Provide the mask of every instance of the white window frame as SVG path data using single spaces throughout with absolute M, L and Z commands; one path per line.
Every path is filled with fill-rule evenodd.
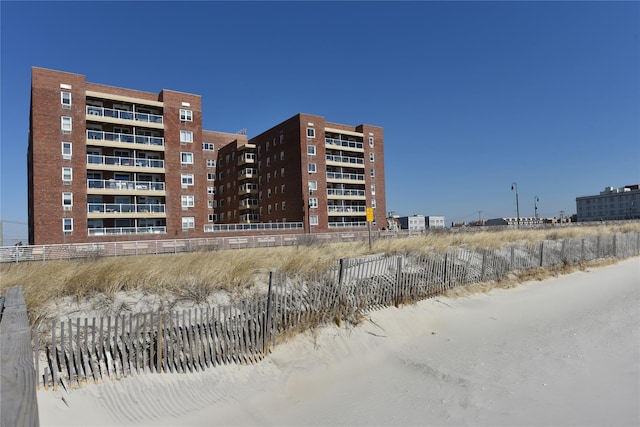
M 377 200 L 373 199 L 371 201 L 371 208 L 375 209 L 376 207 L 376 201 Z
M 306 132 L 307 138 L 315 138 L 315 128 L 313 128 L 307 127 Z
M 310 198 L 309 199 L 309 208 L 312 209 L 317 209 L 318 207 L 318 198 L 314 197 Z
M 207 173 L 207 181 L 215 181 L 216 179 L 216 173 Z
M 315 156 L 316 154 L 316 146 L 314 145 L 307 145 L 307 155 L 311 156 Z
M 65 210 L 70 210 L 73 206 L 73 193 L 71 192 L 63 192 L 62 195 L 62 205 Z
M 72 96 L 71 92 L 62 91 L 61 94 L 61 103 L 62 107 L 66 109 L 70 109 L 72 105 Z
M 308 163 L 308 173 L 317 173 L 317 167 L 316 163 Z
M 374 153 L 372 152 L 369 153 L 370 162 L 373 163 L 374 163 L 375 160 Z
M 193 217 L 182 217 L 182 230 L 194 229 L 195 227 L 195 218 Z
M 191 195 L 181 195 L 181 204 L 182 208 L 188 208 L 195 207 L 195 196 Z
M 215 147 L 213 143 L 204 143 L 202 144 L 203 150 L 208 151 L 214 151 L 215 149 Z
M 186 165 L 195 163 L 194 162 L 194 157 L 192 152 L 181 152 L 181 165 Z
M 180 142 L 183 143 L 193 143 L 193 132 L 188 130 L 180 130 Z
M 310 191 L 317 191 L 318 186 L 317 185 L 317 181 L 315 180 L 311 180 L 309 181 L 308 182 L 308 187 Z
M 70 134 L 72 131 L 72 117 L 66 116 L 62 116 L 61 119 L 61 128 L 62 132 L 66 134 Z
M 72 158 L 72 142 L 64 141 L 61 144 L 62 154 L 62 158 L 67 160 Z M 65 146 L 68 145 L 68 154 L 66 151 Z
M 62 170 L 62 179 L 63 183 L 65 183 L 70 184 L 73 180 L 73 171 L 71 167 L 63 167 Z M 68 179 L 66 178 L 68 175 Z
M 369 147 L 372 148 L 374 147 L 374 138 L 375 137 L 371 136 L 369 138 Z
M 183 186 L 194 185 L 194 174 L 181 174 L 181 183 Z
M 214 209 L 214 202 L 216 201 L 212 200 L 208 200 L 208 209 Z
M 375 186 L 375 184 L 371 184 L 370 189 L 371 194 L 374 195 L 375 195 L 376 191 Z
M 318 226 L 318 215 L 311 215 L 310 214 L 309 219 L 310 226 Z
M 73 218 L 63 218 L 62 221 L 62 229 L 64 233 L 72 233 L 73 231 Z
M 286 209 L 286 201 L 282 201 L 281 208 L 282 211 L 285 211 Z
M 208 214 L 208 222 L 215 222 L 216 220 L 216 215 L 215 213 L 213 214 Z
M 207 187 L 207 194 L 211 195 L 215 195 L 216 193 L 216 187 L 214 186 L 210 187 Z
M 283 151 L 281 151 L 280 154 L 280 159 L 281 161 L 284 160 L 285 156 L 285 152 Z
M 180 117 L 180 121 L 183 122 L 192 122 L 193 120 L 193 112 L 192 110 L 184 109 L 180 109 L 179 111 Z
M 375 177 L 375 170 L 376 169 L 372 168 L 370 170 L 370 177 L 373 178 Z
M 212 168 L 216 167 L 216 160 L 214 159 L 206 159 L 206 167 L 208 168 Z

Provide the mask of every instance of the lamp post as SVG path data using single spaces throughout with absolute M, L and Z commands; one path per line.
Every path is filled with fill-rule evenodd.
M 517 228 L 519 228 L 520 221 L 519 206 L 518 194 L 517 183 L 513 181 L 511 189 L 513 191 L 515 190 L 516 201 L 517 215 Z
M 534 216 L 537 220 L 538 218 L 538 209 L 537 202 L 539 202 L 539 200 L 538 196 L 535 196 L 534 201 Z

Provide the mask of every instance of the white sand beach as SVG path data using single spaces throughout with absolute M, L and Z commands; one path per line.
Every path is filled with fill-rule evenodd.
M 610 266 L 590 269 L 547 280 L 524 283 L 516 288 L 454 298 L 439 297 L 408 306 L 370 312 L 360 326 L 329 325 L 307 333 L 277 347 L 264 361 L 253 366 L 228 365 L 193 374 L 146 374 L 67 391 L 37 391 L 41 426 L 145 426 L 292 425 L 326 426 L 335 425 L 372 425 L 601 426 L 640 426 L 640 259 L 634 258 Z

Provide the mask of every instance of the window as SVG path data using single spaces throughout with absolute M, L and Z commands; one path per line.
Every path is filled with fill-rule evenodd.
M 272 212 L 272 206 L 270 203 L 268 206 L 268 214 L 271 214 Z
M 72 118 L 70 117 L 64 116 L 62 117 L 61 118 L 61 128 L 63 133 L 67 134 L 71 133 L 72 129 Z
M 313 145 L 308 145 L 307 148 L 307 154 L 311 156 L 315 156 L 316 154 L 316 147 Z
M 183 186 L 190 185 L 194 185 L 194 175 L 192 174 L 181 174 L 181 182 Z
M 184 230 L 191 229 L 195 228 L 195 221 L 194 217 L 182 217 L 182 229 Z
M 373 177 L 371 178 L 375 177 L 375 169 L 371 168 L 370 171 L 370 177 Z
M 286 202 L 284 201 L 283 200 L 282 205 L 281 207 L 282 211 L 286 210 Z
M 317 226 L 318 224 L 318 216 L 316 215 L 311 215 L 309 218 L 310 226 Z
M 267 157 L 266 162 L 266 166 L 269 167 L 270 165 L 270 157 Z
M 204 143 L 202 144 L 203 150 L 210 151 L 214 151 L 214 144 L 212 143 Z
M 280 210 L 278 209 L 279 207 L 279 203 L 275 203 L 275 211 L 276 211 Z
M 215 181 L 216 178 L 216 174 L 214 173 L 207 173 L 207 180 L 210 181 Z
M 193 121 L 193 114 L 192 110 L 181 109 L 179 110 L 180 114 L 180 121 L 184 122 L 189 121 Z
M 372 200 L 371 201 L 371 207 L 375 209 L 376 207 L 376 200 L 374 199 Z
M 375 184 L 371 184 L 371 194 L 374 195 L 375 195 Z
M 62 142 L 62 155 L 63 159 L 71 159 L 72 155 L 72 143 L 70 142 Z
M 267 178 L 267 183 L 270 183 L 271 181 L 271 173 L 267 173 L 267 177 L 266 180 Z
M 67 233 L 71 233 L 73 230 L 73 219 L 71 218 L 63 218 L 63 232 Z
M 214 195 L 216 192 L 216 188 L 214 187 L 207 187 L 207 194 L 212 195 Z
M 309 198 L 309 208 L 312 209 L 317 208 L 318 206 L 318 199 L 316 198 Z
M 71 93 L 69 92 L 61 92 L 61 101 L 62 107 L 66 109 L 70 109 L 72 104 L 72 100 Z
M 369 145 L 372 149 L 374 146 L 374 138 L 375 137 L 371 136 L 369 138 Z
M 195 203 L 195 197 L 192 195 L 182 195 L 181 198 L 181 202 L 182 208 L 185 208 L 194 207 Z
M 210 209 L 214 209 L 215 207 L 215 200 L 208 200 L 208 208 Z
M 217 215 L 215 214 L 208 214 L 208 222 L 212 222 L 216 221 L 216 219 Z
M 193 164 L 193 153 L 189 152 L 181 152 L 181 165 Z
M 267 197 L 270 198 L 271 198 L 272 191 L 273 190 L 269 189 L 267 191 Z
M 281 193 L 285 193 L 285 185 L 283 185 L 285 184 L 281 185 Z
M 373 164 L 374 160 L 374 153 L 372 152 L 369 153 L 370 162 L 372 162 Z
M 282 178 L 283 177 L 285 176 L 285 168 L 281 168 L 280 174 Z
M 182 130 L 180 132 L 180 139 L 181 143 L 192 143 L 193 141 L 193 133 L 192 131 Z
M 73 205 L 73 194 L 70 192 L 63 192 L 62 195 L 62 203 L 64 210 L 70 210 Z
M 284 145 L 284 133 L 281 129 L 279 136 L 281 146 L 283 143 Z
M 281 151 L 280 154 L 280 158 L 281 162 L 283 159 L 284 161 L 285 155 L 284 151 Z
M 209 168 L 214 168 L 216 165 L 216 160 L 214 159 L 207 159 L 206 162 L 206 167 Z
M 310 191 L 316 191 L 317 189 L 317 181 L 313 180 L 308 182 L 308 186 Z
M 72 181 L 72 168 L 68 167 L 64 167 L 63 169 L 62 167 L 62 179 L 63 183 L 68 184 L 70 184 Z
M 311 173 L 316 173 L 317 169 L 316 167 L 316 163 L 309 163 L 308 166 L 308 172 Z
M 313 128 L 307 128 L 307 137 L 310 138 L 315 138 L 315 129 Z

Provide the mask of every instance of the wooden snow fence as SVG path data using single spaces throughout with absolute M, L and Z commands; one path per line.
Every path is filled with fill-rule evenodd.
M 288 275 L 281 272 L 270 272 L 268 292 L 241 302 L 219 307 L 198 307 L 187 310 L 133 314 L 50 322 L 43 337 L 34 329 L 35 359 L 39 382 L 47 388 L 75 388 L 86 383 L 148 373 L 177 372 L 195 372 L 220 365 L 233 363 L 242 364 L 255 363 L 264 358 L 276 344 L 312 327 L 331 322 L 358 322 L 365 313 L 385 307 L 411 303 L 438 295 L 454 287 L 502 279 L 510 272 L 606 257 L 624 258 L 640 255 L 640 232 L 617 235 L 516 244 L 507 247 L 486 249 L 456 248 L 442 253 L 410 254 L 390 256 L 376 255 L 354 259 L 342 259 L 329 271 L 306 274 Z

